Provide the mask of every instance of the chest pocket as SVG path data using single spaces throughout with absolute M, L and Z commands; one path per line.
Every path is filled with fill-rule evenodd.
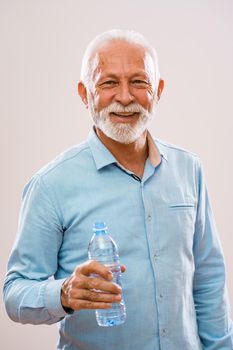
M 193 244 L 193 238 L 195 227 L 196 207 L 196 203 L 189 201 L 179 201 L 167 203 L 165 211 L 166 213 L 165 217 L 169 227 L 169 234 L 171 241 L 173 241 L 175 245 L 179 246 L 181 249 L 191 253 Z
M 195 201 L 189 200 L 182 200 L 177 201 L 171 201 L 164 203 L 161 207 L 162 212 L 160 214 L 159 221 L 159 230 L 162 235 L 160 240 L 162 245 L 165 250 L 170 249 L 171 246 L 173 251 L 177 253 L 177 258 L 183 256 L 187 256 L 191 258 L 192 253 L 194 230 L 195 232 L 196 205 Z
M 172 210 L 186 210 L 195 209 L 195 203 L 189 202 L 173 202 L 175 203 L 170 203 L 168 204 L 168 208 Z

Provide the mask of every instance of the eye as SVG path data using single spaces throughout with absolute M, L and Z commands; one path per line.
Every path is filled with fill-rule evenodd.
M 132 81 L 133 85 L 140 87 L 144 87 L 148 86 L 148 82 L 143 80 L 137 79 L 136 79 Z
M 105 87 L 111 87 L 117 84 L 117 82 L 113 80 L 106 80 L 108 81 L 104 81 L 100 86 Z

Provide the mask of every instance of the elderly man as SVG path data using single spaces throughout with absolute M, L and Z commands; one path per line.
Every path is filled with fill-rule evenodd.
M 160 79 L 155 51 L 140 34 L 130 31 L 113 30 L 100 35 L 89 45 L 84 56 L 78 91 L 83 102 L 90 111 L 94 124 L 86 142 L 72 147 L 35 174 L 24 190 L 18 234 L 9 262 L 4 291 L 7 312 L 13 320 L 21 323 L 44 324 L 60 323 L 60 338 L 57 349 L 82 350 L 182 350 L 233 350 L 232 328 L 226 293 L 224 260 L 217 234 L 199 159 L 196 155 L 185 150 L 153 138 L 148 131 L 148 124 L 152 120 L 165 83 Z M 123 281 L 123 290 L 127 311 L 127 319 L 125 323 L 116 327 L 98 327 L 93 309 L 106 309 L 121 299 L 122 289 L 112 282 L 112 275 L 108 268 L 95 261 L 87 261 L 87 250 L 93 223 L 98 220 L 106 221 L 112 236 L 117 242 L 122 263 Z

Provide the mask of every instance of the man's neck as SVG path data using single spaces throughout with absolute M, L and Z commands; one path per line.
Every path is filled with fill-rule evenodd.
M 142 177 L 144 170 L 145 162 L 148 156 L 147 134 L 147 130 L 135 141 L 129 144 L 124 144 L 116 141 L 112 139 L 107 136 L 98 128 L 96 128 L 96 133 L 99 138 L 102 142 L 108 149 L 122 166 L 131 171 L 135 173 L 137 176 Z

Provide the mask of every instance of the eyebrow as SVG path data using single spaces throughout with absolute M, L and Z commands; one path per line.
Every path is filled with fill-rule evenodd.
M 118 79 L 118 76 L 115 74 L 111 72 L 112 73 L 105 72 L 98 80 L 98 81 L 108 78 Z M 143 76 L 150 80 L 150 78 L 148 74 L 144 71 L 139 71 L 135 73 L 130 77 L 133 78 L 139 76 Z

